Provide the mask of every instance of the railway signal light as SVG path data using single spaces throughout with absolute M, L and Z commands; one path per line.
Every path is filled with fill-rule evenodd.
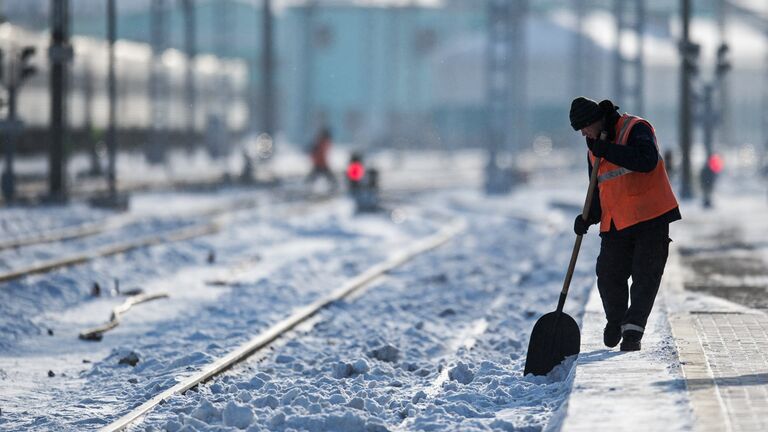
M 709 156 L 707 163 L 708 167 L 714 174 L 719 174 L 724 167 L 724 162 L 722 158 L 716 153 Z
M 11 60 L 10 71 L 6 85 L 8 92 L 8 110 L 7 117 L 0 125 L 0 131 L 4 133 L 4 167 L 0 187 L 4 199 L 9 202 L 15 198 L 15 180 L 13 159 L 14 159 L 16 136 L 20 133 L 23 123 L 17 119 L 17 95 L 21 85 L 26 79 L 35 74 L 37 69 L 34 65 L 28 63 L 37 50 L 34 46 L 26 46 L 18 54 L 14 53 Z M 4 79 L 3 54 L 0 49 L 0 79 Z M 0 105 L 5 103 L 0 101 Z
M 697 75 L 699 71 L 698 61 L 700 56 L 701 48 L 699 44 L 688 41 L 686 42 L 681 42 L 679 48 L 681 53 L 683 57 L 683 61 L 685 69 L 692 75 Z
M 718 48 L 717 52 L 717 56 L 716 73 L 718 77 L 722 76 L 726 73 L 731 70 L 732 66 L 731 63 L 727 57 L 729 52 L 729 47 L 727 43 L 722 43 Z
M 33 75 L 37 72 L 37 67 L 28 63 L 31 59 L 31 58 L 35 53 L 37 49 L 33 46 L 27 46 L 22 49 L 19 57 L 20 61 L 20 81 L 23 81 Z
M 359 154 L 355 153 L 351 157 L 346 172 L 347 178 L 351 186 L 355 186 L 362 180 L 365 175 L 365 167 L 362 161 L 362 158 Z
M 358 182 L 364 177 L 365 173 L 365 168 L 361 162 L 351 162 L 347 169 L 347 176 L 351 181 Z

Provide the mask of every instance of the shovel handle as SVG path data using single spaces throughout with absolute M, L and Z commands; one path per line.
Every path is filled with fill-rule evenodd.
M 582 235 L 577 235 L 563 286 L 558 303 L 557 312 L 562 312 L 572 278 L 582 241 Z M 586 222 L 588 219 L 591 205 L 595 188 L 597 183 L 598 171 L 601 158 L 596 157 L 592 167 L 589 186 L 582 212 L 582 219 Z M 605 131 L 601 135 L 601 139 L 605 139 Z

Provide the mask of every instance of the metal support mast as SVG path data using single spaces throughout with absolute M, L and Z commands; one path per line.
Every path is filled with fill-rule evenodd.
M 263 132 L 274 138 L 275 128 L 275 116 L 276 106 L 274 94 L 274 62 L 273 17 L 272 13 L 271 0 L 263 0 L 262 25 L 262 65 L 262 126 Z
M 301 131 L 299 138 L 305 141 L 310 136 L 313 119 L 314 107 L 314 17 L 317 6 L 316 0 L 310 0 L 303 6 L 302 26 L 303 36 L 300 49 L 301 54 L 300 73 L 299 112 L 299 126 L 298 130 Z M 263 104 L 259 104 L 262 111 L 266 108 Z
M 507 143 L 507 147 L 513 155 L 519 154 L 525 147 L 528 140 L 527 101 L 526 89 L 527 73 L 527 56 L 525 38 L 525 22 L 528 4 L 528 0 L 514 0 L 511 18 L 511 30 L 510 51 L 512 55 L 512 61 L 510 73 L 511 95 L 511 129 Z
M 508 131 L 508 120 L 510 116 L 510 77 L 508 72 L 511 68 L 510 64 L 513 60 L 508 42 L 512 35 L 509 27 L 512 3 L 502 0 L 488 0 L 488 19 L 487 66 L 486 93 L 488 108 L 488 163 L 486 171 L 486 192 L 495 192 L 498 188 L 499 169 L 497 160 L 501 149 L 501 144 L 506 142 Z
M 51 199 L 58 200 L 63 200 L 67 198 L 66 185 L 66 160 L 67 112 L 68 65 L 72 57 L 72 51 L 69 40 L 70 26 L 69 0 L 51 0 L 51 45 L 49 49 L 50 67 L 51 111 L 51 121 L 50 125 L 51 139 L 49 158 L 49 194 Z
M 679 128 L 681 152 L 681 197 L 687 199 L 692 197 L 692 186 L 690 153 L 692 140 L 692 80 L 695 67 L 692 45 L 689 36 L 689 30 L 691 11 L 691 0 L 681 0 L 682 35 L 681 46 L 681 72 L 680 95 L 680 124 Z
M 486 173 L 486 191 L 490 193 L 502 193 L 508 191 L 511 186 L 510 179 L 506 178 L 499 168 L 499 157 L 502 153 L 518 151 L 522 145 L 525 135 L 525 71 L 526 65 L 524 49 L 524 17 L 527 0 L 489 0 L 487 4 L 488 12 L 488 40 L 486 56 L 487 64 L 486 92 L 489 122 L 487 136 L 489 157 Z
M 193 145 L 197 115 L 197 111 L 195 93 L 196 82 L 195 77 L 195 64 L 197 53 L 197 25 L 194 0 L 182 0 L 182 9 L 184 24 L 184 41 L 186 57 L 185 86 L 186 112 L 186 129 L 187 141 L 186 146 L 191 149 Z
M 588 75 L 585 66 L 585 39 L 583 35 L 583 25 L 585 14 L 585 0 L 573 0 L 574 12 L 576 20 L 576 26 L 574 30 L 574 48 L 572 52 L 572 71 L 571 75 L 572 83 L 571 96 L 585 95 L 585 82 Z
M 114 200 L 117 196 L 116 179 L 116 155 L 118 146 L 116 126 L 117 118 L 116 108 L 117 100 L 115 62 L 115 54 L 114 47 L 117 35 L 116 22 L 116 9 L 115 0 L 108 0 L 107 7 L 107 20 L 108 58 L 108 85 L 109 111 L 107 141 L 108 162 L 107 173 L 107 178 L 110 198 Z
M 2 176 L 2 194 L 6 202 L 12 202 L 15 198 L 16 193 L 14 163 L 17 136 L 20 130 L 20 124 L 17 117 L 17 100 L 18 86 L 16 82 L 17 71 L 13 69 L 19 65 L 11 62 L 11 67 L 8 91 L 8 111 L 7 118 L 3 126 L 4 154 L 4 170 Z M 3 58 L 0 58 L 1 63 Z
M 729 79 L 726 74 L 718 82 L 718 88 L 717 92 L 719 96 L 715 102 L 718 107 L 721 114 L 721 126 L 719 130 L 719 134 L 718 142 L 729 145 L 732 143 L 726 141 L 733 139 L 730 102 L 730 90 Z M 717 20 L 720 43 L 720 47 L 728 46 L 726 32 L 726 4 L 725 0 L 718 0 L 717 9 Z
M 214 16 L 215 36 L 215 47 L 216 55 L 221 59 L 235 56 L 234 47 L 234 28 L 235 16 L 233 9 L 234 5 L 233 0 L 218 0 L 216 3 L 217 10 Z M 224 135 L 226 135 L 228 130 L 228 123 L 230 108 L 230 102 L 233 89 L 228 74 L 222 72 L 219 76 L 220 84 L 218 103 L 216 110 L 216 114 L 220 117 Z M 225 146 L 228 143 L 219 143 Z
M 644 108 L 643 92 L 644 76 L 643 64 L 644 44 L 643 40 L 645 16 L 645 0 L 614 0 L 614 11 L 617 24 L 617 33 L 616 48 L 614 54 L 614 84 L 613 95 L 615 103 L 638 115 L 642 115 Z M 634 32 L 635 45 L 633 50 L 628 45 L 626 35 L 627 31 Z M 631 52 L 632 56 L 626 53 Z
M 150 143 L 150 147 L 147 152 L 149 163 L 161 163 L 165 161 L 167 141 L 166 130 L 168 123 L 168 92 L 166 76 L 162 60 L 162 56 L 168 45 L 167 30 L 168 26 L 166 0 L 152 0 L 150 21 L 152 57 L 149 90 L 152 117 L 151 121 L 152 127 Z

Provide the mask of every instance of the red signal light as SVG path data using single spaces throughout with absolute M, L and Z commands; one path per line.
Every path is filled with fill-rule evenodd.
M 348 165 L 346 174 L 349 180 L 357 182 L 363 178 L 365 174 L 365 168 L 361 162 L 352 162 Z
M 721 172 L 724 166 L 724 162 L 722 158 L 717 154 L 712 154 L 709 158 L 707 163 L 709 168 L 713 173 L 718 174 Z

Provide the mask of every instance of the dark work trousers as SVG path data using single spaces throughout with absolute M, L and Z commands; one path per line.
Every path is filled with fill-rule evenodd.
M 601 247 L 596 266 L 597 282 L 607 320 L 610 325 L 627 325 L 638 326 L 644 329 L 660 285 L 661 279 L 668 255 L 669 241 L 669 226 L 666 222 L 655 226 L 645 228 L 640 231 L 629 230 L 630 232 L 615 231 L 602 234 Z M 632 276 L 632 287 L 628 289 L 628 278 Z

